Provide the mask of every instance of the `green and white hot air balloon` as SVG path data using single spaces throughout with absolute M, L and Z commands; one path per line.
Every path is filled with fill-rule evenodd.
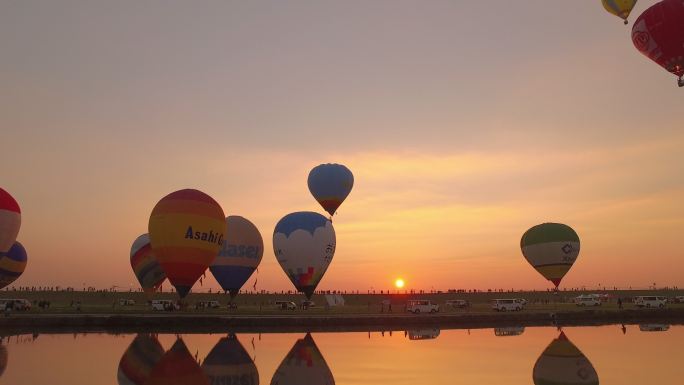
M 564 224 L 556 223 L 544 223 L 535 226 L 526 231 L 523 235 L 521 241 L 521 246 L 522 252 L 527 261 L 545 278 L 553 283 L 557 289 L 562 279 L 567 273 L 577 259 L 580 249 L 580 241 L 576 232 L 570 227 Z

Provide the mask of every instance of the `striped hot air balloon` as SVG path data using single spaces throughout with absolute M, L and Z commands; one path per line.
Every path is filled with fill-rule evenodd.
M 191 189 L 184 189 L 170 194 L 161 199 L 154 208 L 151 214 L 149 222 L 149 234 L 154 255 L 171 283 L 182 299 L 187 295 L 194 284 L 203 274 L 216 257 L 225 237 L 226 228 L 225 217 L 222 209 L 218 203 L 208 195 L 200 191 Z
M 12 283 L 21 276 L 25 269 L 27 264 L 27 252 L 21 243 L 16 241 L 7 253 L 0 253 L 0 289 L 4 288 Z
M 166 278 L 165 274 L 152 251 L 152 247 L 150 243 L 149 234 L 146 233 L 139 236 L 133 243 L 130 253 L 130 262 L 135 275 L 144 291 L 147 292 L 152 292 L 159 288 L 159 287 Z
M 257 268 L 262 259 L 264 249 L 262 236 L 256 226 L 248 220 L 240 216 L 229 216 L 226 220 L 226 237 L 220 250 L 218 255 L 210 267 L 211 272 L 225 292 L 229 292 L 232 299 Z
M 118 369 L 117 377 L 119 385 L 144 385 L 148 379 L 153 368 L 160 360 L 164 353 L 163 349 L 157 338 L 151 335 L 139 334 L 136 337 L 124 353 L 120 361 Z
M 317 166 L 312 169 L 309 174 L 307 183 L 310 191 L 313 196 L 330 215 L 334 215 L 335 212 L 352 190 L 354 182 L 354 177 L 350 170 L 344 165 L 327 163 Z
M 243 385 L 259 385 L 259 376 L 257 368 L 254 362 L 235 335 L 232 334 L 227 337 L 221 338 L 202 363 L 202 368 L 209 381 L 210 385 L 238 384 Z
M 275 372 L 271 381 L 271 385 L 297 385 L 301 384 L 316 385 L 334 385 L 335 381 L 332 373 L 320 351 L 317 347 L 311 335 L 308 332 L 303 339 L 298 340 Z
M 524 233 L 521 240 L 521 246 L 522 252 L 527 261 L 545 278 L 553 283 L 557 288 L 563 278 L 570 269 L 576 260 L 580 250 L 580 241 L 576 232 L 570 227 L 566 225 L 557 223 L 544 223 L 531 228 Z
M 318 213 L 310 212 L 296 212 L 285 216 L 276 225 L 273 236 L 273 242 L 274 252 L 279 263 L 294 285 L 297 290 L 303 293 L 310 299 L 315 289 L 322 278 L 333 258 L 336 246 L 335 232 L 331 221 Z
M 21 224 L 21 211 L 19 206 L 15 199 L 6 191 L 0 187 L 0 252 L 7 252 L 13 245 L 18 235 Z
M 0 375 L 1 377 L 7 367 L 8 361 L 8 351 L 5 345 L 1 344 L 0 345 Z
M 610 13 L 623 19 L 625 25 L 629 23 L 627 20 L 632 10 L 636 4 L 638 0 L 602 0 L 603 7 Z
M 558 338 L 552 341 L 549 345 L 543 352 L 536 362 L 533 371 L 533 380 L 535 385 L 598 385 L 599 381 L 597 373 L 590 361 L 573 343 L 569 341 L 565 334 L 561 332 Z
M 145 385 L 209 385 L 208 380 L 201 368 L 190 353 L 180 337 L 174 344 L 162 357 L 152 370 L 148 379 Z

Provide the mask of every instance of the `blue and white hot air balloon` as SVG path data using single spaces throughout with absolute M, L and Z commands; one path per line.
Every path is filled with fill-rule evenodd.
M 294 285 L 296 289 L 310 298 L 331 262 L 335 252 L 336 240 L 335 232 L 331 221 L 320 214 L 312 212 L 295 212 L 285 216 L 276 225 L 273 236 L 273 242 L 274 252 L 279 263 Z

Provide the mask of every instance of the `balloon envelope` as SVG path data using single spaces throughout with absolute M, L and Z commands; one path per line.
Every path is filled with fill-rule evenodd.
M 124 353 L 120 361 L 118 369 L 117 377 L 119 385 L 144 385 L 148 379 L 153 368 L 160 360 L 164 353 L 163 349 L 157 338 L 151 335 L 139 334 L 136 337 Z
M 0 375 L 1 377 L 7 367 L 8 361 L 8 351 L 5 345 L 0 344 Z
M 153 252 L 171 284 L 175 287 L 181 298 L 185 297 L 197 280 L 214 260 L 225 236 L 226 225 L 223 210 L 215 200 L 201 191 L 189 189 L 185 189 L 170 194 L 160 200 L 152 211 L 149 222 L 149 233 Z
M 583 353 L 573 344 L 567 338 L 562 331 L 558 338 L 552 341 L 537 360 L 533 370 L 533 380 L 535 385 L 598 385 L 599 381 L 597 373 L 591 363 Z
M 209 383 L 201 368 L 190 353 L 182 340 L 178 339 L 171 348 L 162 357 L 152 370 L 148 379 L 145 385 L 208 385 Z
M 246 385 L 259 385 L 259 376 L 257 368 L 252 359 L 234 334 L 220 339 L 202 363 L 202 368 L 211 385 L 235 384 Z
M 226 237 L 220 250 L 214 261 L 210 267 L 211 272 L 224 291 L 230 292 L 232 298 L 234 297 L 249 278 L 262 260 L 263 254 L 263 240 L 259 231 L 253 223 L 246 219 L 240 216 L 229 216 L 226 220 Z
M 532 266 L 545 278 L 554 283 L 556 287 L 572 266 L 576 260 L 580 250 L 580 241 L 578 235 L 573 229 L 566 225 L 557 223 L 544 223 L 531 228 L 524 233 L 521 240 L 521 247 L 523 255 Z
M 625 21 L 625 24 L 627 24 L 627 19 L 638 0 L 602 0 L 603 7 L 612 14 L 621 18 Z
M 153 254 L 149 238 L 149 234 L 142 234 L 134 242 L 131 248 L 130 257 L 130 262 L 135 275 L 144 291 L 149 292 L 156 290 L 167 277 Z
M 331 262 L 335 252 L 336 242 L 335 232 L 331 221 L 318 213 L 310 212 L 296 212 L 285 216 L 276 225 L 273 236 L 273 242 L 274 252 L 279 263 L 298 291 L 302 292 L 310 298 Z
M 25 269 L 27 264 L 27 259 L 28 259 L 26 250 L 20 242 L 15 242 L 8 252 L 4 253 L 0 253 L 0 289 L 1 289 L 9 285 L 21 276 Z
M 15 199 L 6 191 L 0 187 L 0 252 L 7 252 L 13 245 L 18 235 L 21 223 L 21 211 L 19 206 Z
M 655 4 L 643 12 L 635 21 L 632 31 L 632 39 L 635 46 L 640 52 L 668 71 L 681 78 L 684 74 L 684 0 L 664 0 Z
M 329 164 L 322 164 L 313 168 L 310 172 L 307 181 L 309 190 L 314 197 L 329 214 L 333 216 L 337 209 L 351 192 L 354 181 L 353 175 L 349 169 L 343 165 L 327 163 Z
M 331 385 L 335 384 L 334 378 L 332 373 L 321 353 L 310 334 L 307 333 L 305 337 L 297 341 L 291 350 L 277 369 L 271 381 L 271 385 L 298 385 L 302 384 L 313 385 Z

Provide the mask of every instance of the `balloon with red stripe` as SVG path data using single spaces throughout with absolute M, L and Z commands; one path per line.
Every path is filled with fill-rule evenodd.
M 155 291 L 163 282 L 167 277 L 154 255 L 150 241 L 149 234 L 146 233 L 139 236 L 133 243 L 130 254 L 130 262 L 135 275 L 144 291 L 149 293 Z
M 200 191 L 192 189 L 185 189 L 171 193 L 160 200 L 152 211 L 149 222 L 149 234 L 153 252 L 167 277 L 182 299 L 189 293 L 192 286 L 203 274 L 216 257 L 225 237 L 226 227 L 224 212 L 220 205 L 210 196 Z
M 17 202 L 8 192 L 1 188 L 0 189 L 0 252 L 7 252 L 13 245 L 18 235 L 21 224 L 21 211 Z
M 145 385 L 209 385 L 209 382 L 202 369 L 190 353 L 182 339 L 178 339 L 171 348 L 162 357 L 152 370 L 148 379 Z

